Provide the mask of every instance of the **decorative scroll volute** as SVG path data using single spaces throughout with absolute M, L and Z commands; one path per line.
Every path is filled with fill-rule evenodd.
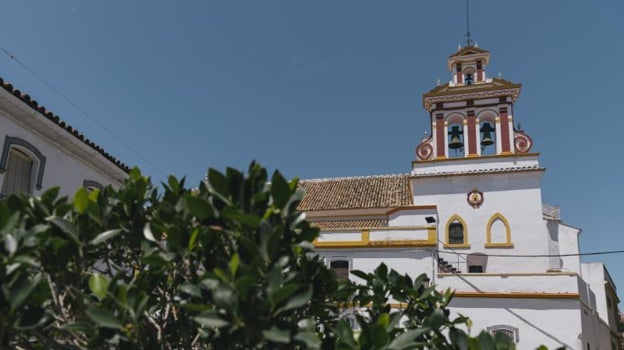
M 533 142 L 531 138 L 523 132 L 521 131 L 514 130 L 514 141 L 515 153 L 525 153 L 529 152 L 533 145 Z
M 428 160 L 433 158 L 434 150 L 433 143 L 433 139 L 430 135 L 429 137 L 425 139 L 417 146 L 415 151 L 417 159 L 420 160 Z

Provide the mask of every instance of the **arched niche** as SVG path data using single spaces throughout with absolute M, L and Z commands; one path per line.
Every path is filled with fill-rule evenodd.
M 489 220 L 487 224 L 486 239 L 485 248 L 513 248 L 513 244 L 511 240 L 511 231 L 509 222 L 503 214 L 499 213 L 495 213 Z

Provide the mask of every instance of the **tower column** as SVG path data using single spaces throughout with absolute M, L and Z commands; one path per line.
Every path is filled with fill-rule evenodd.
M 499 126 L 501 141 L 501 153 L 510 153 L 510 133 L 509 120 L 508 109 L 505 105 L 505 107 L 499 107 L 499 117 L 500 119 Z
M 466 127 L 467 129 L 465 133 L 468 137 L 468 145 L 467 150 L 468 150 L 467 154 L 470 158 L 470 156 L 477 156 L 477 145 L 478 135 L 476 125 L 476 119 L 474 110 L 467 110 L 467 123 Z
M 446 158 L 445 152 L 446 140 L 446 131 L 443 113 L 437 113 L 435 119 L 435 128 L 436 150 L 436 158 L 440 159 L 442 158 Z

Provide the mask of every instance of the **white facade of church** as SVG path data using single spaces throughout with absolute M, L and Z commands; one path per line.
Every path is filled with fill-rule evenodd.
M 453 289 L 456 295 L 451 305 L 453 311 L 471 317 L 474 329 L 506 333 L 516 342 L 519 349 L 533 349 L 542 344 L 550 348 L 591 349 L 620 349 L 620 337 L 617 326 L 618 302 L 615 286 L 604 266 L 600 263 L 582 264 L 579 258 L 578 236 L 582 230 L 561 222 L 558 208 L 542 204 L 541 181 L 544 171 L 539 162 L 539 154 L 532 152 L 532 139 L 514 124 L 513 107 L 522 86 L 502 79 L 486 77 L 485 71 L 491 53 L 475 46 L 466 46 L 448 58 L 448 66 L 453 79 L 423 95 L 423 107 L 430 113 L 431 133 L 417 146 L 411 174 L 313 180 L 302 181 L 301 186 L 306 192 L 300 208 L 322 231 L 315 243 L 318 252 L 341 277 L 353 269 L 370 272 L 382 262 L 399 272 L 415 276 L 425 273 L 440 290 Z
M 107 153 L 99 146 L 95 144 L 28 96 L 0 78 L 0 198 L 16 193 L 39 195 L 50 187 L 60 187 L 60 196 L 73 196 L 78 188 L 85 187 L 89 189 L 100 188 L 107 185 L 120 186 L 126 177 L 129 170 L 127 166 Z

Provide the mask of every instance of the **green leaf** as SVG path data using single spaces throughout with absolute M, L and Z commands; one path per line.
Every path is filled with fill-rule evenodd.
M 321 347 L 321 341 L 316 333 L 312 331 L 308 330 L 304 331 L 301 331 L 297 333 L 294 337 L 294 339 L 301 342 L 305 344 L 306 348 L 311 350 L 316 349 L 320 349 Z
M 308 285 L 305 289 L 295 295 L 287 300 L 286 304 L 275 312 L 276 316 L 282 312 L 298 308 L 303 306 L 307 304 L 310 300 L 312 296 L 312 288 Z
M 9 234 L 7 234 L 4 239 L 5 239 L 4 245 L 5 249 L 8 253 L 10 257 L 14 254 L 18 247 L 18 243 L 16 239 L 13 235 Z
M 213 216 L 213 208 L 208 202 L 203 199 L 191 196 L 190 194 L 181 197 L 176 207 L 176 209 L 183 211 L 195 217 L 200 220 Z
M 265 338 L 270 341 L 278 343 L 289 343 L 290 341 L 290 333 L 288 330 L 284 330 L 280 329 L 275 326 L 273 326 L 268 330 L 266 330 L 262 332 Z
M 157 242 L 157 241 L 152 232 L 149 223 L 146 223 L 143 230 L 143 234 L 144 236 L 148 241 Z
M 122 329 L 124 324 L 119 320 L 108 310 L 96 308 L 86 310 L 86 313 L 89 318 L 101 327 L 117 329 Z
M 113 229 L 101 233 L 92 240 L 91 239 L 90 244 L 95 245 L 96 245 L 105 241 L 119 234 L 123 230 L 119 229 Z
M 0 220 L 4 220 L 3 219 L 8 217 L 1 227 L 0 228 L 0 232 L 9 232 L 16 226 L 19 221 L 20 217 L 20 212 L 17 211 L 11 215 L 7 215 L 9 214 L 8 212 L 3 214 L 3 216 L 0 216 Z M 4 204 L 4 202 L 0 202 L 0 203 Z
M 229 199 L 230 193 L 228 183 L 226 177 L 221 173 L 214 169 L 210 168 L 208 171 L 208 184 L 210 189 L 223 200 L 227 203 L 230 203 Z
M 353 270 L 349 272 L 351 273 L 351 274 L 364 280 L 368 280 L 369 279 L 369 275 L 366 273 L 360 270 Z
M 201 289 L 196 285 L 192 284 L 185 284 L 181 286 L 177 289 L 187 294 L 200 298 L 202 297 Z
M 293 284 L 289 284 L 283 286 L 279 288 L 274 289 L 269 295 L 270 300 L 273 305 L 279 305 L 283 301 L 292 295 L 301 288 L 301 285 Z
M 192 319 L 196 322 L 204 327 L 218 328 L 226 326 L 230 324 L 230 322 L 224 320 L 219 316 L 215 310 L 207 310 L 200 313 Z
M 86 210 L 89 204 L 89 195 L 85 187 L 80 187 L 77 191 L 74 197 L 74 201 L 73 202 L 74 208 L 79 214 L 83 214 Z
M 29 308 L 20 313 L 19 316 L 14 325 L 15 328 L 19 330 L 28 330 L 36 328 L 41 326 L 45 324 L 49 319 L 46 314 L 45 309 L 38 307 Z
M 229 264 L 231 275 L 231 276 L 235 276 L 240 262 L 240 258 L 238 254 L 239 253 L 235 253 L 230 260 Z
M 96 273 L 90 276 L 89 283 L 89 287 L 92 293 L 100 300 L 104 299 L 106 296 L 108 288 L 110 281 L 106 276 Z
M 63 218 L 59 217 L 54 217 L 48 220 L 59 228 L 62 232 L 66 234 L 66 236 L 76 244 L 80 246 L 80 242 L 78 238 L 78 232 L 75 226 L 73 226 L 70 222 Z
M 20 275 L 16 280 L 12 281 L 9 287 L 8 293 L 8 297 L 10 305 L 10 311 L 11 313 L 17 309 L 23 304 L 39 283 L 41 279 L 41 274 L 38 273 L 33 276 Z
M 273 176 L 271 182 L 271 192 L 275 205 L 279 208 L 283 208 L 287 204 L 289 199 L 290 199 L 291 193 L 290 187 L 288 183 L 280 173 L 276 171 Z
M 452 343 L 460 350 L 468 350 L 469 348 L 468 337 L 465 332 L 457 328 L 451 328 L 449 332 L 449 336 Z
M 339 341 L 347 345 L 351 348 L 355 349 L 356 345 L 353 332 L 350 326 L 344 317 L 337 322 L 335 332 L 339 339 Z
M 398 350 L 414 348 L 413 347 L 416 339 L 431 330 L 428 328 L 419 328 L 417 329 L 412 329 L 405 332 L 397 337 L 389 344 L 388 349 L 391 350 Z
M 488 332 L 483 331 L 479 334 L 478 338 L 478 342 L 480 350 L 481 349 L 495 349 L 494 341 L 492 337 Z

